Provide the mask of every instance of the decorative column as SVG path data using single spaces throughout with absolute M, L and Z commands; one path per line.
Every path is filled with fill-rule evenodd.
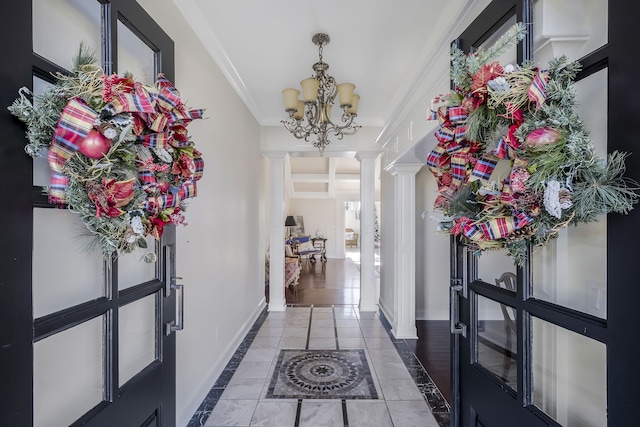
M 284 204 L 284 168 L 287 152 L 269 152 L 263 154 L 270 159 L 270 234 L 269 245 L 270 251 L 269 288 L 269 298 L 268 311 L 285 311 L 286 305 L 284 284 L 285 276 L 284 242 L 285 228 L 284 223 L 285 219 Z
M 416 223 L 415 212 L 416 208 L 415 195 L 416 190 L 415 175 L 425 164 L 396 164 L 387 170 L 394 176 L 394 308 L 394 315 L 392 327 L 392 332 L 396 339 L 417 339 L 417 332 L 415 318 L 415 303 L 416 237 Z
M 360 162 L 360 250 L 360 302 L 359 307 L 360 311 L 377 311 L 377 302 L 375 295 L 374 230 L 375 188 L 375 162 L 381 153 L 360 152 L 355 156 Z

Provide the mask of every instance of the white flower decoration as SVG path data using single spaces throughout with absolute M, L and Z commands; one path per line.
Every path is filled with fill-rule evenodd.
M 504 77 L 501 76 L 487 82 L 487 84 L 491 90 L 495 91 L 496 92 L 506 92 L 510 90 L 510 86 Z
M 562 188 L 560 182 L 551 179 L 547 184 L 544 194 L 544 205 L 547 212 L 551 215 L 559 219 L 561 218 L 562 210 L 570 208 L 572 205 L 572 201 L 565 197 L 561 201 L 561 194 Z
M 144 232 L 144 227 L 142 223 L 141 217 L 137 216 L 136 216 L 131 219 L 131 227 L 133 231 L 136 235 L 142 235 Z
M 163 161 L 167 163 L 172 163 L 173 159 L 172 155 L 165 149 L 161 148 L 157 148 L 153 149 L 156 155 Z

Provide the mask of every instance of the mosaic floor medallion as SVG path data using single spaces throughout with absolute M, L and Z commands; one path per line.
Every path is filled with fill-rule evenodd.
M 266 396 L 267 398 L 326 399 L 378 399 L 378 397 L 364 351 L 360 350 L 281 350 Z

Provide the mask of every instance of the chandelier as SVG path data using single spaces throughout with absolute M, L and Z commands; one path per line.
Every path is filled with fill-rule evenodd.
M 329 65 L 323 61 L 322 55 L 323 47 L 331 41 L 328 34 L 319 33 L 312 36 L 312 42 L 318 46 L 319 52 L 319 61 L 312 66 L 315 75 L 300 82 L 302 89 L 302 100 L 298 99 L 301 91 L 291 88 L 283 90 L 285 110 L 289 115 L 289 120 L 281 120 L 286 129 L 290 131 L 296 138 L 303 139 L 308 142 L 312 140 L 313 146 L 317 148 L 322 156 L 326 146 L 330 144 L 329 135 L 333 135 L 340 141 L 344 135 L 353 135 L 362 127 L 352 122 L 357 115 L 358 102 L 360 97 L 354 93 L 355 85 L 351 83 L 336 84 L 335 79 L 327 73 Z M 340 119 L 342 123 L 337 125 L 333 121 L 330 114 L 337 94 L 342 111 Z

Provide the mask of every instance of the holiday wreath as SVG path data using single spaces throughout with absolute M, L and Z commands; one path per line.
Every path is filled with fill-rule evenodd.
M 202 177 L 204 162 L 189 136 L 186 127 L 192 120 L 202 118 L 203 110 L 187 110 L 177 90 L 161 73 L 153 87 L 136 82 L 131 75 L 107 75 L 96 65 L 93 53 L 81 44 L 71 72 L 67 74 L 55 74 L 56 82 L 35 99 L 27 88 L 19 89 L 19 97 L 8 109 L 27 125 L 27 153 L 35 158 L 47 150 L 51 174 L 48 192 L 50 203 L 60 206 L 66 204 L 69 209 L 79 214 L 91 238 L 91 246 L 97 246 L 105 258 L 148 247 L 145 238 L 149 235 L 159 239 L 166 224 L 186 224 L 183 213 L 185 199 L 196 196 L 196 182 Z M 155 252 L 147 252 L 143 257 L 146 262 L 155 262 Z
M 624 177 L 626 153 L 611 152 L 606 160 L 598 158 L 588 133 L 574 110 L 575 100 L 572 84 L 581 65 L 562 57 L 551 60 L 548 69 L 541 69 L 530 63 L 503 66 L 493 60 L 508 47 L 521 40 L 526 32 L 523 24 L 516 24 L 490 48 L 467 55 L 455 46 L 451 51 L 451 76 L 455 89 L 435 100 L 430 119 L 440 121 L 435 136 L 438 142 L 427 158 L 427 164 L 436 178 L 439 193 L 434 206 L 445 214 L 438 228 L 461 238 L 462 242 L 479 249 L 506 249 L 518 265 L 524 262 L 528 244 L 540 245 L 557 236 L 559 230 L 571 224 L 595 221 L 599 215 L 611 212 L 628 213 L 637 201 L 636 184 Z

